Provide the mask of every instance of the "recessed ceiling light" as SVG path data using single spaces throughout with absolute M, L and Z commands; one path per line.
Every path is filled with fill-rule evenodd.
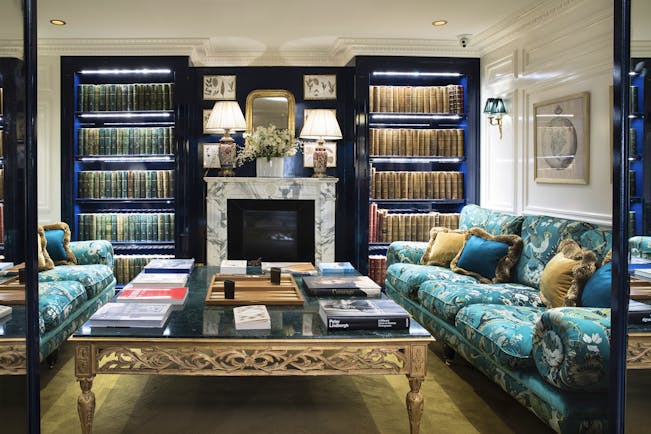
M 446 20 L 436 20 L 432 22 L 433 27 L 434 26 L 443 26 L 447 24 L 449 22 Z
M 51 19 L 49 22 L 54 25 L 58 26 L 62 26 L 66 25 L 66 22 L 60 19 Z

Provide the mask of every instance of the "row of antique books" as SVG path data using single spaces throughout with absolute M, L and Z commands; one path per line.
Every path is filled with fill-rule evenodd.
M 174 154 L 174 127 L 144 127 L 112 128 L 78 128 L 78 155 L 131 155 L 154 154 Z
M 459 218 L 459 213 L 440 213 L 435 211 L 426 213 L 411 213 L 389 212 L 389 210 L 378 208 L 376 203 L 369 204 L 369 242 L 389 243 L 395 241 L 428 241 L 430 237 L 429 231 L 433 227 L 447 227 L 453 229 L 458 228 Z
M 384 156 L 388 155 L 411 156 L 464 156 L 464 130 L 460 129 L 413 129 L 401 128 L 397 129 L 383 128 L 373 128 L 369 129 L 370 156 Z
M 175 217 L 173 213 L 82 213 L 77 216 L 79 240 L 86 240 L 101 239 L 120 242 L 127 241 L 174 241 Z
M 174 83 L 136 83 L 134 84 L 80 84 L 77 88 L 77 106 L 79 111 L 133 111 L 156 110 L 173 110 L 173 101 Z
M 369 277 L 380 286 L 384 286 L 384 284 L 386 277 L 386 256 L 382 255 L 369 255 Z
M 144 266 L 148 264 L 153 259 L 169 259 L 175 257 L 172 255 L 114 255 L 114 273 L 118 284 L 125 284 L 129 282 L 143 270 Z
M 120 170 L 118 171 L 78 171 L 78 197 L 83 198 L 169 198 L 174 197 L 174 170 Z
M 371 199 L 462 199 L 464 195 L 464 172 L 448 171 L 421 172 L 417 171 L 378 171 L 372 166 L 371 171 Z
M 0 200 L 4 200 L 4 169 L 0 169 Z M 1 130 L 0 132 L 0 136 L 2 134 Z
M 369 89 L 369 96 L 370 112 L 397 112 L 420 113 L 443 113 L 460 114 L 464 113 L 464 91 L 463 86 L 450 84 L 445 86 L 400 86 L 372 85 Z

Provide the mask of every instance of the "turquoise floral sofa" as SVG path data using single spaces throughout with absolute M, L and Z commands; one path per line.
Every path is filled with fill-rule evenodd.
M 467 205 L 461 212 L 460 229 L 481 228 L 493 235 L 516 234 L 522 238 L 522 253 L 511 273 L 511 283 L 481 283 L 472 276 L 455 273 L 449 268 L 419 264 L 428 243 L 395 242 L 390 245 L 387 258 L 386 293 L 403 306 L 443 344 L 448 357 L 459 354 L 559 433 L 607 432 L 610 308 L 567 307 L 547 308 L 541 299 L 539 287 L 544 267 L 554 256 L 560 242 L 569 237 L 586 249 L 593 250 L 599 264 L 611 248 L 612 241 L 610 232 L 589 223 L 545 216 L 515 216 L 485 209 L 475 205 Z
M 55 360 L 56 350 L 74 332 L 100 307 L 111 299 L 115 292 L 116 280 L 113 273 L 114 252 L 110 242 L 103 240 L 85 241 L 69 242 L 68 246 L 76 259 L 76 264 L 66 265 L 55 265 L 53 268 L 38 272 L 40 348 L 40 359 L 43 360 L 49 357 L 51 364 Z

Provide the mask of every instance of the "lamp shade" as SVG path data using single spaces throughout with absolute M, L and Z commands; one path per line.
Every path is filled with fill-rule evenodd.
M 496 114 L 504 114 L 506 113 L 506 109 L 503 100 L 500 98 L 495 98 L 494 101 L 493 112 L 491 113 Z
M 315 109 L 310 112 L 300 133 L 300 137 L 306 139 L 329 139 L 333 140 L 342 138 L 342 134 L 334 113 L 330 110 L 326 109 Z
M 206 125 L 206 130 L 217 132 L 222 132 L 225 130 L 241 131 L 246 130 L 246 121 L 237 101 L 219 101 L 215 103 Z
M 492 114 L 494 109 L 495 103 L 495 98 L 488 98 L 486 101 L 485 106 L 483 110 L 483 113 L 488 114 Z

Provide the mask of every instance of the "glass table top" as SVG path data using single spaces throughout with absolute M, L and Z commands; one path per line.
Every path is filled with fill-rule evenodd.
M 235 330 L 232 306 L 205 305 L 206 295 L 212 276 L 220 270 L 216 266 L 198 266 L 193 270 L 188 283 L 189 291 L 188 298 L 183 306 L 176 307 L 163 328 L 94 327 L 85 324 L 72 335 L 79 338 L 90 337 L 125 338 L 138 337 L 183 338 L 257 338 L 261 339 L 346 338 L 418 338 L 432 336 L 412 318 L 409 330 L 382 330 L 328 331 L 322 321 L 318 313 L 319 307 L 318 300 L 323 297 L 312 297 L 304 291 L 302 277 L 295 276 L 296 282 L 303 292 L 305 303 L 301 306 L 268 305 L 267 309 L 271 318 L 271 330 Z M 388 297 L 382 293 L 383 299 Z
M 25 338 L 26 334 L 25 305 L 15 305 L 11 305 L 12 309 L 11 314 L 7 317 L 0 319 L 0 339 L 7 338 Z

